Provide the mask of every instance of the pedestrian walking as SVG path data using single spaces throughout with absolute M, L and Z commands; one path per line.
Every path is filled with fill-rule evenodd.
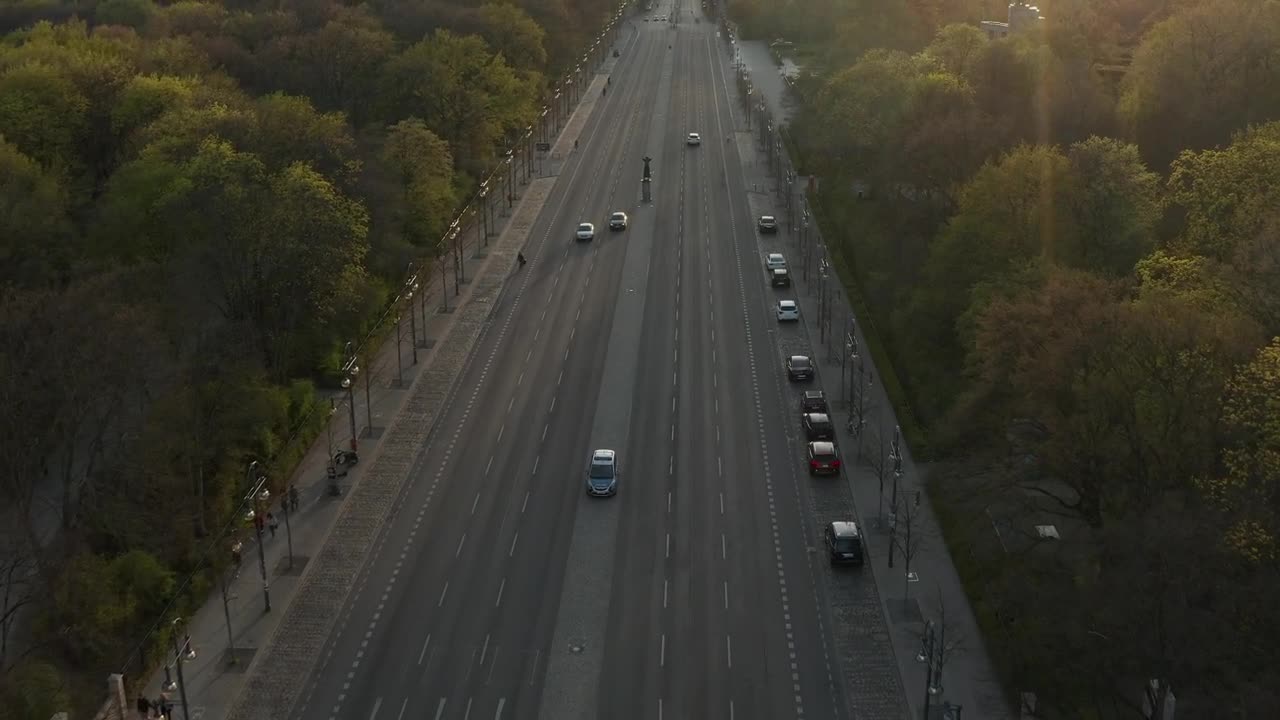
M 269 529 L 271 537 L 274 538 L 276 534 L 279 524 L 278 519 L 273 515 L 275 514 L 269 512 L 266 517 L 267 521 L 267 525 Z
M 238 540 L 234 540 L 231 549 L 231 553 L 235 570 L 235 576 L 237 578 L 242 564 L 242 543 Z
M 157 716 L 165 720 L 171 720 L 173 707 L 170 699 L 167 694 L 162 692 L 160 696 L 153 704 L 157 710 Z

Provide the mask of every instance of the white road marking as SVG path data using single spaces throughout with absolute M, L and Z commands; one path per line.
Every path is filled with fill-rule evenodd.
M 406 710 L 407 706 L 407 702 L 408 698 L 406 697 L 404 701 L 402 702 L 402 706 L 397 716 L 397 720 L 402 720 Z
M 563 371 L 562 369 L 559 373 L 557 380 L 557 387 L 561 384 L 563 377 Z
M 535 456 L 535 461 L 531 472 L 531 476 L 536 476 L 538 467 L 539 466 L 540 456 Z
M 718 468 L 718 474 L 723 478 L 723 471 L 722 458 L 718 456 L 717 460 Z M 717 436 L 718 434 L 718 428 L 717 430 Z
M 666 535 L 666 557 L 669 558 L 670 556 L 670 535 L 669 531 Z
M 548 412 L 553 412 L 555 408 L 556 402 L 556 396 L 553 395 Z
M 674 424 L 672 424 L 671 429 L 670 436 L 671 434 L 671 441 L 674 442 L 675 430 L 676 429 Z
M 667 491 L 667 512 L 670 513 L 672 506 L 672 495 L 671 491 Z
M 570 342 L 573 340 L 576 333 L 576 325 L 575 327 L 571 327 L 571 330 L 569 338 Z M 566 352 L 566 360 L 567 358 L 567 350 Z
M 721 536 L 722 544 L 722 559 L 727 559 L 727 544 L 726 537 L 723 532 Z
M 664 608 L 668 607 L 668 580 L 664 579 L 663 600 L 663 606 Z
M 660 667 L 665 667 L 665 634 L 661 634 L 660 660 Z
M 527 507 L 528 502 L 530 497 L 531 491 L 526 491 L 521 510 L 521 513 L 524 513 Z
M 421 651 L 418 663 L 420 665 L 422 664 L 425 657 L 431 641 L 431 636 L 429 633 L 425 641 Z
M 728 668 L 732 669 L 732 658 L 731 637 L 728 635 L 726 635 L 726 654 L 727 664 Z
M 514 553 L 516 546 L 518 538 L 518 530 L 513 537 L 509 552 L 509 558 L 514 556 Z
M 500 650 L 500 646 L 495 646 L 494 657 L 490 664 L 490 669 L 486 676 L 485 683 L 487 686 L 491 683 L 493 672 L 497 665 L 496 659 Z
M 513 395 L 511 399 L 510 399 L 507 412 L 510 413 L 512 409 L 514 402 L 514 397 Z
M 500 443 L 505 430 L 505 423 L 500 426 L 500 430 L 496 439 L 495 444 Z M 718 434 L 718 429 L 717 432 Z
M 669 468 L 668 472 L 669 476 L 673 474 L 674 466 L 674 456 L 672 455 L 669 460 Z
M 380 707 L 382 703 L 382 698 L 378 697 L 375 701 L 370 716 L 370 720 L 374 720 Z
M 530 358 L 531 358 L 532 348 L 530 348 L 526 355 L 526 363 L 529 362 Z
M 724 606 L 726 610 L 729 609 L 729 594 L 728 590 L 727 581 L 723 581 Z
M 469 720 L 469 716 L 472 706 L 473 698 L 468 698 L 468 700 L 463 720 Z
M 501 582 L 500 586 L 495 603 L 495 607 L 499 607 L 501 604 L 504 588 L 505 590 L 505 576 Z
M 480 658 L 479 664 L 483 667 L 487 655 L 487 651 L 490 639 L 490 635 L 486 634 Z
M 442 718 L 444 708 L 446 704 L 446 698 L 442 697 L 439 701 L 438 708 L 435 716 L 435 720 L 440 720 L 441 716 Z
M 517 386 L 521 385 L 522 383 L 524 373 L 522 372 L 521 372 L 517 379 Z
M 478 491 L 473 502 L 473 505 L 471 509 L 471 513 L 473 516 L 475 512 L 478 505 L 478 502 L 480 498 L 480 494 Z
M 466 533 L 464 532 L 461 537 L 457 546 L 455 553 L 455 559 L 459 557 L 462 549 L 465 543 L 466 537 Z
M 722 491 L 719 495 L 719 500 L 720 512 L 723 516 L 724 512 L 724 497 Z
M 498 702 L 497 710 L 495 716 L 495 720 L 501 720 L 502 715 L 505 704 L 505 698 L 500 698 Z
M 549 428 L 549 423 L 545 424 L 544 423 L 544 427 L 541 438 L 544 442 Z
M 448 581 L 446 581 L 443 587 L 438 603 L 438 607 L 442 607 L 444 601 L 446 597 L 448 588 Z
M 485 473 L 486 477 L 489 473 L 494 459 L 492 454 L 487 463 Z M 502 433 L 500 428 L 499 439 Z

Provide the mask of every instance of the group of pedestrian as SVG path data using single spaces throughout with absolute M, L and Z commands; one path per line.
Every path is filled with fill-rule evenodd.
M 161 693 L 159 698 L 152 700 L 140 695 L 137 700 L 137 710 L 140 718 L 148 719 L 151 718 L 158 718 L 164 720 L 172 720 L 173 714 L 173 705 L 167 694 Z
M 265 516 L 254 512 L 253 522 L 256 530 L 260 533 L 265 530 L 274 539 L 279 528 L 279 518 L 272 512 L 267 512 Z M 300 494 L 296 486 L 290 486 L 285 496 L 281 498 L 280 504 L 282 512 L 291 513 L 297 512 L 300 506 Z M 237 577 L 243 558 L 243 546 L 239 539 L 233 538 L 230 550 Z

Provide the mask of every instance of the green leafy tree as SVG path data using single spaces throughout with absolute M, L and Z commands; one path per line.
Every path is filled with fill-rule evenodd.
M 461 37 L 440 29 L 430 38 L 408 48 L 387 65 L 383 78 L 382 97 L 385 117 L 393 122 L 406 117 L 425 118 L 432 130 L 450 143 L 455 155 L 474 170 L 481 161 L 491 159 L 506 132 L 525 125 L 532 116 L 533 96 L 531 90 L 505 62 L 490 51 L 478 36 Z
M 5 70 L 0 76 L 0 133 L 26 155 L 48 167 L 63 171 L 75 171 L 80 165 L 81 144 L 89 130 L 89 101 L 66 73 L 50 65 L 34 62 Z
M 382 151 L 382 162 L 395 170 L 402 192 L 402 210 L 401 230 L 405 239 L 418 248 L 430 247 L 443 234 L 457 201 L 452 184 L 453 164 L 448 145 L 431 131 L 421 119 L 409 118 L 389 127 Z
M 1063 247 L 1059 257 L 1073 265 L 1118 276 L 1128 275 L 1137 261 L 1151 251 L 1154 245 L 1154 231 L 1161 214 L 1160 178 L 1143 164 L 1136 146 L 1112 139 L 1094 137 L 1069 147 L 1067 156 L 1080 183 L 1079 187 L 1066 197 L 1074 231 L 1070 236 L 1077 244 Z
M 545 68 L 548 59 L 544 44 L 546 33 L 525 11 L 516 5 L 500 3 L 486 3 L 480 7 L 479 12 L 483 29 L 482 34 L 487 42 L 511 67 L 524 71 L 539 72 Z
M 971 24 L 961 24 L 957 23 L 946 26 L 938 30 L 934 40 L 922 51 L 938 62 L 943 69 L 952 74 L 964 77 L 981 50 L 988 41 L 986 34 L 979 28 Z
M 156 8 L 150 0 L 104 0 L 94 7 L 94 18 L 99 25 L 118 25 L 125 26 L 140 30 L 144 27 L 155 13 Z
M 0 674 L 0 717 L 4 720 L 47 720 L 59 712 L 64 712 L 72 705 L 68 682 L 53 664 L 35 659 L 22 659 Z
M 340 187 L 347 189 L 353 188 L 360 169 L 355 143 L 345 118 L 339 113 L 317 113 L 308 98 L 279 94 L 273 94 L 256 101 L 256 129 L 246 149 L 251 151 L 272 171 L 281 170 L 296 162 L 307 164 Z
M 869 53 L 856 64 L 833 75 L 819 90 L 815 103 L 816 112 L 822 119 L 816 143 L 825 148 L 827 153 L 824 171 L 834 172 L 841 167 L 848 168 L 845 172 L 854 176 L 866 177 L 868 173 L 879 172 L 883 148 L 891 142 L 907 113 L 911 85 L 923 69 L 920 60 L 899 52 L 875 51 Z
M 1247 0 L 1212 0 L 1208 2 L 1182 4 L 1172 16 L 1156 25 L 1144 36 L 1126 76 L 1120 105 L 1121 113 L 1146 158 L 1156 167 L 1164 167 L 1184 149 L 1200 150 L 1227 142 L 1236 130 L 1280 116 L 1280 69 L 1274 61 L 1274 48 L 1280 45 L 1280 4 Z
M 73 260 L 72 231 L 67 215 L 67 198 L 63 189 L 54 177 L 0 136 L 0 285 L 13 284 L 30 286 L 56 282 L 65 277 Z
M 384 65 L 392 56 L 395 49 L 394 38 L 376 20 L 365 15 L 353 15 L 354 16 L 328 22 L 323 27 L 292 39 L 284 86 L 292 92 L 305 93 L 322 109 L 343 111 L 358 127 L 370 118 L 379 76 Z

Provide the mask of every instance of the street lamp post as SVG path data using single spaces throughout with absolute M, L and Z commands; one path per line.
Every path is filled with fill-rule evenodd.
M 255 460 L 248 467 L 246 473 L 247 483 L 250 487 L 248 494 L 244 497 L 244 501 L 251 504 L 253 511 L 253 523 L 257 541 L 264 598 L 264 612 L 271 612 L 271 607 L 269 589 L 269 580 L 265 557 L 264 541 L 262 531 L 263 522 L 259 514 L 261 494 L 267 494 L 264 488 L 267 479 L 265 475 L 254 475 L 260 463 Z
M 355 411 L 354 388 L 353 379 L 359 374 L 359 367 L 356 363 L 357 359 L 354 349 L 354 343 L 349 341 L 344 348 L 344 355 L 346 359 L 341 369 L 342 374 L 341 387 L 347 391 L 349 408 L 351 435 L 350 443 L 352 452 L 356 452 L 358 448 L 358 429 L 356 423 Z M 334 459 L 331 451 L 330 456 L 330 463 Z
M 187 696 L 183 668 L 183 660 L 195 657 L 195 651 L 191 647 L 190 634 L 183 631 L 183 642 L 179 644 L 178 633 L 180 618 L 174 618 L 171 635 L 177 679 L 177 686 L 183 707 L 184 720 L 190 720 L 190 707 Z
M 397 387 L 403 388 L 403 361 L 402 346 L 403 332 L 402 313 L 397 313 L 395 321 L 396 325 L 397 355 Z M 398 304 L 401 298 L 397 297 L 393 304 Z
M 291 502 L 290 493 L 284 493 L 281 498 L 281 506 L 285 522 L 288 559 L 288 570 L 292 572 L 294 565 L 294 554 L 292 544 L 291 529 L 290 508 Z M 291 491 L 296 494 L 296 488 Z
M 408 276 L 404 288 L 407 308 L 410 314 L 411 324 L 412 356 L 414 365 L 418 364 L 418 340 L 416 316 L 413 299 L 420 286 L 415 265 L 411 262 L 408 267 Z M 424 334 L 425 332 L 425 315 L 424 317 Z
M 915 658 L 917 662 L 925 663 L 926 667 L 923 719 L 928 720 L 932 697 L 939 694 L 944 690 L 941 684 L 945 645 L 945 624 L 940 628 L 936 627 L 932 620 L 927 620 L 925 624 L 924 633 L 921 639 L 921 649 Z
M 890 513 L 890 541 L 888 559 L 888 567 L 892 568 L 894 564 L 894 549 L 896 542 L 897 501 L 898 497 L 899 481 L 903 474 L 901 452 L 899 439 L 900 435 L 899 427 L 895 426 L 894 434 L 889 458 L 893 463 L 893 480 Z

